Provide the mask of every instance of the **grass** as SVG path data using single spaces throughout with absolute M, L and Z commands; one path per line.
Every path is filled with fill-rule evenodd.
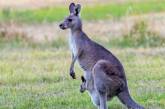
M 147 21 L 140 21 L 136 22 L 130 31 L 130 32 L 124 35 L 122 36 L 124 37 L 118 38 L 113 38 L 107 43 L 110 45 L 124 47 L 161 47 L 159 46 L 164 47 L 165 45 L 165 38 L 159 35 L 159 34 L 152 31 L 148 30 L 148 26 L 146 22 Z
M 80 75 L 82 75 L 80 68 L 76 66 L 75 72 L 76 70 L 77 80 L 72 80 L 69 76 L 68 71 L 70 63 L 70 53 L 65 47 L 60 49 L 54 48 L 38 49 L 40 48 L 5 48 L 1 49 L 0 56 L 0 109 L 85 109 L 96 109 L 91 102 L 89 97 L 87 93 L 81 94 L 79 91 L 80 79 Z M 155 55 L 150 55 L 150 52 L 141 54 L 140 50 L 130 49 L 120 49 L 116 48 L 111 50 L 113 52 L 117 55 L 124 65 L 126 72 L 131 93 L 134 99 L 147 108 L 154 109 L 163 109 L 165 106 L 165 92 L 164 94 L 165 86 L 165 65 L 164 61 L 165 57 L 163 54 L 159 53 Z M 109 102 L 109 107 L 116 109 L 123 109 L 123 106 L 116 98 Z
M 5 49 L 20 48 L 37 48 L 41 49 L 52 48 L 58 48 L 56 49 L 60 48 L 58 49 L 62 48 L 66 48 L 67 44 L 67 42 L 65 38 L 61 38 L 61 37 L 51 41 L 39 42 L 41 43 L 37 42 L 39 43 L 33 41 L 32 39 L 28 38 L 27 37 L 23 35 L 15 36 L 14 35 L 9 37 L 5 36 L 2 36 L 2 34 L 0 34 L 0 49 Z
M 77 78 L 75 81 L 70 78 L 68 73 L 71 60 L 66 40 L 63 37 L 50 42 L 36 44 L 25 38 L 15 36 L 14 39 L 8 39 L 4 38 L 3 34 L 0 34 L 0 105 L 0 109 L 95 109 L 87 93 L 82 94 L 79 92 L 80 76 L 83 74 L 81 69 L 77 64 L 75 69 Z M 135 25 L 131 32 L 125 35 L 125 37 L 118 39 L 105 40 L 98 36 L 93 38 L 107 47 L 121 60 L 124 66 L 126 73 L 131 94 L 136 101 L 146 107 L 146 109 L 163 109 L 165 106 L 165 66 L 165 61 L 164 48 L 165 40 L 154 33 L 147 31 L 147 28 L 144 22 L 140 22 Z M 84 6 L 82 13 L 83 20 L 102 20 L 112 18 L 119 18 L 123 16 L 137 14 L 152 12 L 160 12 L 165 10 L 165 1 L 162 0 L 158 1 L 154 0 L 135 4 L 133 3 L 115 4 L 111 4 L 88 6 Z M 9 21 L 13 21 L 33 23 L 50 22 L 62 20 L 64 16 L 68 15 L 68 8 L 61 6 L 60 7 L 44 8 L 32 10 L 16 10 L 4 9 L 0 11 L 0 22 Z M 108 104 L 111 109 L 125 109 L 125 107 L 115 98 L 110 102 Z
M 165 39 L 164 37 L 159 35 L 159 34 L 148 29 L 148 26 L 146 22 L 147 21 L 141 20 L 139 21 L 138 21 L 134 24 L 129 32 L 120 37 L 111 37 L 105 36 L 104 38 L 96 35 L 97 36 L 92 37 L 92 39 L 99 43 L 108 47 L 125 48 L 134 48 L 143 47 L 141 48 L 165 47 Z M 0 48 L 22 48 L 22 47 L 27 48 L 40 48 L 44 49 L 49 48 L 66 48 L 68 44 L 67 43 L 67 38 L 64 36 L 57 38 L 51 41 L 46 41 L 45 39 L 45 42 L 37 43 L 31 40 L 34 40 L 27 37 L 25 34 L 21 34 L 17 36 L 13 35 L 14 36 L 10 36 L 4 35 L 9 33 L 5 32 L 0 32 Z
M 148 1 L 136 3 L 128 2 L 121 4 L 110 3 L 106 4 L 90 6 L 82 6 L 84 7 L 82 10 L 82 18 L 86 20 L 98 20 L 102 19 L 119 18 L 123 16 L 139 14 L 147 13 L 152 12 L 160 12 L 165 10 L 164 4 L 165 6 L 165 1 L 161 0 L 158 1 L 154 0 L 150 0 L 152 1 Z M 68 6 L 57 6 L 55 7 L 50 7 L 32 10 L 13 10 L 8 8 L 0 10 L 0 21 L 14 21 L 34 23 L 35 22 L 48 22 L 61 21 L 64 17 L 68 15 L 69 11 L 68 10 Z
M 23 37 L 15 37 L 11 39 L 6 38 L 2 36 L 4 34 L 1 34 L 0 45 L 1 52 L 0 53 L 0 109 L 85 109 L 95 109 L 87 93 L 81 94 L 79 93 L 80 77 L 83 73 L 77 65 L 75 70 L 77 76 L 77 80 L 72 80 L 69 76 L 68 72 L 71 59 L 70 53 L 68 50 L 67 44 L 65 38 L 60 38 L 52 42 L 48 42 L 44 44 L 39 44 L 33 43 L 29 40 Z M 131 93 L 132 97 L 137 101 L 148 109 L 163 109 L 165 106 L 165 102 L 164 100 L 165 96 L 164 92 L 165 88 L 165 70 L 164 65 L 165 67 L 164 58 L 165 60 L 164 52 L 156 52 L 155 48 L 150 48 L 154 46 L 148 46 L 149 48 L 142 49 L 134 48 L 132 47 L 140 47 L 140 45 L 134 46 L 132 44 L 128 46 L 124 39 L 122 39 L 122 42 L 115 40 L 115 42 L 120 44 L 115 45 L 113 40 L 107 43 L 104 39 L 102 42 L 107 47 L 114 47 L 110 50 L 117 55 L 124 65 L 126 72 Z M 145 25 L 141 23 L 134 26 L 138 34 L 137 37 L 143 38 L 143 33 L 147 33 Z M 116 98 L 109 102 L 109 107 L 116 109 L 126 109 Z M 143 43 L 136 40 L 130 36 L 127 37 L 134 41 L 143 44 L 148 42 L 148 39 Z M 102 38 L 101 37 L 97 39 L 100 43 Z M 160 45 L 153 47 L 162 47 Z M 158 40 L 159 43 L 162 40 Z M 149 38 L 152 40 L 152 37 Z

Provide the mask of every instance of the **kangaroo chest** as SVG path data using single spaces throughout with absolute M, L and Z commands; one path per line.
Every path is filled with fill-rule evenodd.
M 77 45 L 76 44 L 76 40 L 74 36 L 70 35 L 69 38 L 69 45 L 70 49 L 72 52 L 74 56 L 76 56 L 78 52 Z
M 92 52 L 91 52 L 92 50 L 90 46 L 89 42 L 87 42 L 85 38 L 82 35 L 80 38 L 80 34 L 76 33 L 71 33 L 69 37 L 69 45 L 71 52 L 72 50 L 73 56 L 75 56 L 80 55 L 79 53 L 81 52 L 81 56 L 78 56 L 78 59 L 77 59 L 79 63 L 79 64 L 84 71 L 91 71 L 92 69 L 92 68 L 96 62 L 95 54 Z

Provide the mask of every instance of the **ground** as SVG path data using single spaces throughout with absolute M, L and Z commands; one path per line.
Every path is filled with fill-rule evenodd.
M 77 76 L 77 80 L 72 80 L 69 76 L 69 66 L 71 61 L 70 58 L 70 53 L 67 48 L 57 49 L 52 48 L 42 49 L 31 49 L 27 48 L 21 49 L 7 49 L 2 49 L 0 55 L 0 68 L 1 72 L 0 81 L 0 109 L 14 109 L 12 108 L 20 109 L 32 109 L 36 108 L 43 109 L 85 109 L 95 109 L 87 93 L 81 94 L 79 91 L 80 77 L 83 73 L 77 65 L 75 71 Z M 120 59 L 124 66 L 126 73 L 131 94 L 136 101 L 141 104 L 150 109 L 162 109 L 165 105 L 165 100 L 164 102 L 165 95 L 164 90 L 165 92 L 165 68 L 164 57 L 165 50 L 164 48 L 140 49 L 124 49 L 110 48 L 111 51 Z M 109 107 L 116 109 L 123 109 L 123 106 L 116 98 L 109 103 Z
M 77 63 L 75 69 L 77 79 L 73 81 L 69 75 L 69 68 L 71 61 L 71 54 L 69 50 L 67 42 L 68 38 L 68 31 L 63 31 L 59 29 L 58 25 L 68 14 L 68 5 L 70 1 L 62 0 L 1 0 L 0 3 L 0 109 L 96 109 L 92 103 L 87 92 L 82 94 L 79 92 L 80 78 L 83 72 Z M 164 109 L 165 105 L 165 58 L 165 13 L 164 0 L 138 0 L 134 1 L 128 0 L 101 0 L 103 1 L 95 0 L 80 0 L 80 2 L 83 6 L 82 10 L 83 28 L 89 37 L 105 47 L 118 57 L 124 67 L 126 74 L 131 95 L 134 99 L 136 101 L 147 109 Z M 117 100 L 119 99 L 115 98 L 108 103 L 109 109 L 127 109 Z

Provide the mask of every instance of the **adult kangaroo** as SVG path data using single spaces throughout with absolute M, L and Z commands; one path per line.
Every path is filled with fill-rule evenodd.
M 83 32 L 82 27 L 82 23 L 79 15 L 81 7 L 80 3 L 76 5 L 72 2 L 69 7 L 70 14 L 64 21 L 64 22 L 59 25 L 60 28 L 64 30 L 69 28 L 71 30 L 71 34 L 69 38 L 69 42 L 70 48 L 72 52 L 72 62 L 70 68 L 70 75 L 74 80 L 75 78 L 74 65 L 76 61 L 77 60 L 84 71 L 84 76 L 86 83 L 86 88 L 90 95 L 93 102 L 98 108 L 99 109 L 108 109 L 107 105 L 107 101 L 114 97 L 115 96 L 117 96 L 121 102 L 131 109 L 144 109 L 144 108 L 136 103 L 131 97 L 128 89 L 127 82 L 124 70 L 122 65 L 118 59 L 109 51 L 102 46 L 93 41 Z

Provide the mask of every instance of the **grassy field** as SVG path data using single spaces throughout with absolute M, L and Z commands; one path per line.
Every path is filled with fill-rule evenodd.
M 152 1 L 140 2 L 135 3 L 133 2 L 128 2 L 120 4 L 113 3 L 101 4 L 102 5 L 96 4 L 92 6 L 83 6 L 82 14 L 82 18 L 86 20 L 98 20 L 114 18 L 119 18 L 125 16 L 131 15 L 135 15 L 152 12 L 161 12 L 165 10 L 165 1 L 163 0 L 156 1 L 154 0 L 150 0 Z M 8 8 L 2 9 L 0 11 L 0 21 L 10 21 L 8 20 L 23 22 L 27 22 L 31 23 L 36 22 L 50 22 L 59 21 L 63 19 L 69 13 L 68 11 L 68 7 L 64 6 L 54 6 L 56 7 L 51 7 L 41 8 L 32 10 L 28 10 L 22 9 L 24 10 L 17 10 Z
M 66 35 L 62 37 L 58 29 L 57 32 L 56 36 L 60 36 L 51 42 L 47 41 L 44 43 L 35 43 L 27 37 L 28 35 L 22 33 L 22 36 L 17 34 L 17 33 L 13 36 L 7 31 L 8 27 L 12 27 L 16 21 L 21 24 L 32 25 L 48 22 L 46 24 L 60 21 L 69 13 L 67 7 L 61 5 L 59 6 L 42 8 L 18 10 L 6 8 L 0 10 L 0 109 L 96 109 L 93 105 L 87 92 L 82 94 L 79 91 L 80 77 L 83 73 L 78 64 L 76 64 L 75 71 L 77 76 L 77 80 L 72 80 L 69 74 L 69 68 L 71 61 L 71 54 L 68 47 Z M 105 37 L 101 37 L 96 34 L 91 38 L 103 45 L 117 56 L 124 66 L 131 95 L 138 103 L 149 109 L 165 109 L 165 57 L 165 38 L 157 33 L 148 29 L 147 21 L 141 19 L 136 22 L 129 32 L 120 37 L 111 37 L 102 29 L 100 29 Z M 146 13 L 150 13 L 165 12 L 165 0 L 143 0 L 145 1 L 135 3 L 130 1 L 123 3 L 110 3 L 98 5 L 98 4 L 83 6 L 82 15 L 83 20 L 87 23 L 91 21 L 95 23 L 101 21 L 105 22 L 112 18 L 119 21 L 121 17 L 133 15 L 138 15 Z M 119 101 L 116 97 L 108 104 L 111 109 L 126 109 Z M 4 28 L 1 24 L 5 24 Z M 120 24 L 116 27 L 120 28 Z M 11 24 L 7 22 L 12 22 Z M 102 25 L 97 26 L 101 27 Z
M 80 77 L 83 73 L 77 65 L 76 70 L 77 80 L 72 80 L 69 76 L 68 72 L 70 61 L 70 53 L 65 46 L 59 49 L 55 48 L 45 48 L 47 49 L 39 48 L 9 48 L 1 49 L 0 56 L 0 109 L 85 109 L 95 109 L 87 93 L 81 94 L 79 91 Z M 154 49 L 158 51 L 161 50 L 157 48 L 149 49 L 134 49 L 128 48 L 123 49 L 115 48 L 114 49 L 108 48 L 116 55 L 117 55 L 122 62 L 125 68 L 129 86 L 131 94 L 136 101 L 143 105 L 148 109 L 163 109 L 165 106 L 165 77 L 165 65 L 164 61 L 165 57 L 162 52 L 153 53 Z M 115 97 L 108 105 L 113 109 L 123 109 L 124 107 Z

